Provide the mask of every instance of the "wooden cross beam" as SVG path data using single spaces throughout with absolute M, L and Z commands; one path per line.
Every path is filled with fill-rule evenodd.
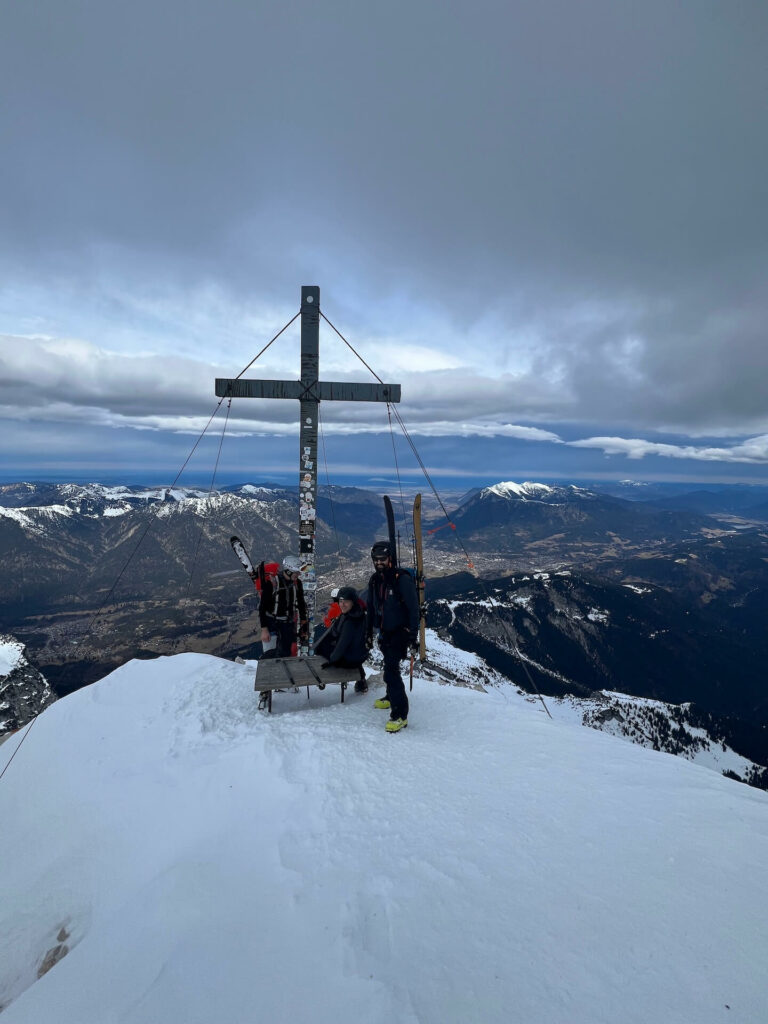
M 302 575 L 310 627 L 310 644 L 308 650 L 311 654 L 312 623 L 316 599 L 315 530 L 317 495 L 317 447 L 319 402 L 324 401 L 359 401 L 395 403 L 400 401 L 400 385 L 375 383 L 323 382 L 319 380 L 319 348 L 320 290 L 318 286 L 303 286 L 301 292 L 301 380 L 280 380 L 216 379 L 216 396 L 274 399 L 294 399 L 300 402 L 299 475 L 299 554 L 306 567 Z

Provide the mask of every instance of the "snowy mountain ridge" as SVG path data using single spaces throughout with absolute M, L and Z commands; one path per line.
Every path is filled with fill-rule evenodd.
M 768 796 L 692 765 L 544 715 L 541 705 L 474 675 L 475 663 L 462 666 L 487 692 L 415 678 L 408 731 L 388 737 L 372 701 L 381 690 L 380 676 L 371 675 L 372 692 L 339 702 L 337 689 L 276 695 L 273 715 L 255 711 L 254 664 L 237 665 L 204 655 L 184 655 L 124 665 L 104 680 L 57 702 L 43 713 L 0 784 L 4 897 L 0 917 L 0 1004 L 6 1024 L 167 1024 L 392 1024 L 648 1024 L 756 1023 L 768 1015 L 764 974 L 768 885 Z
M 254 510 L 268 522 L 282 523 L 285 514 L 284 503 L 290 496 L 285 492 L 246 486 L 233 492 L 175 488 L 156 488 L 142 489 L 96 485 L 62 485 L 59 489 L 62 502 L 6 506 L 0 504 L 0 517 L 14 521 L 25 530 L 39 534 L 50 528 L 55 528 L 58 521 L 76 517 L 94 520 L 123 516 L 146 509 L 153 510 L 161 518 L 188 512 L 198 516 L 214 516 L 223 511 L 246 508 Z
M 513 481 L 505 481 L 483 488 L 477 497 L 481 499 L 493 496 L 509 499 L 520 500 L 572 500 L 576 498 L 593 496 L 591 492 L 584 488 L 575 485 L 557 486 L 528 481 L 521 484 Z

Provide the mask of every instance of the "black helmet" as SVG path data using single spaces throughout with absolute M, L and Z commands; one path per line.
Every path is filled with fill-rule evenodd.
M 356 590 L 348 585 L 339 589 L 337 596 L 337 601 L 348 600 L 353 602 L 357 601 L 358 597 Z
M 382 558 L 392 558 L 392 552 L 390 544 L 388 541 L 376 541 L 372 547 L 371 552 L 371 558 L 374 560 Z

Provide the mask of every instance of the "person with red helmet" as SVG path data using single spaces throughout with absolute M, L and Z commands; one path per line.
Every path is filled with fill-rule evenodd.
M 276 635 L 275 657 L 290 657 L 296 644 L 301 637 L 306 636 L 308 625 L 307 610 L 302 583 L 299 577 L 302 566 L 300 559 L 290 554 L 283 559 L 281 570 L 275 583 L 268 577 L 264 582 L 259 609 L 262 644 L 269 645 L 272 634 Z

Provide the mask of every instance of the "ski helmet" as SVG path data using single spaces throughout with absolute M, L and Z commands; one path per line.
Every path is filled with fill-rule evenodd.
M 339 589 L 337 597 L 337 601 L 348 600 L 353 602 L 357 601 L 357 593 L 355 589 L 348 586 L 346 586 Z
M 302 561 L 296 556 L 292 555 L 288 555 L 283 559 L 282 566 L 283 570 L 292 573 L 299 573 L 302 569 Z
M 384 558 L 392 558 L 392 552 L 390 544 L 388 541 L 376 541 L 372 547 L 371 552 L 371 558 L 374 560 Z

